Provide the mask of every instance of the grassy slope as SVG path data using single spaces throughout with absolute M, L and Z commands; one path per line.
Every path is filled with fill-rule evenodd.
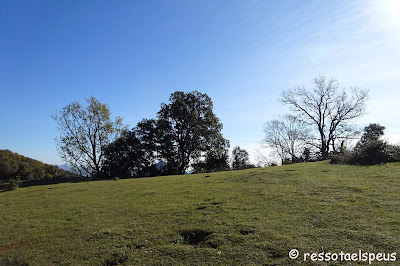
M 8 192 L 0 193 L 0 263 L 25 262 L 34 265 L 65 264 L 71 265 L 94 264 L 101 265 L 117 263 L 134 264 L 231 264 L 261 264 L 286 265 L 303 262 L 299 260 L 290 260 L 287 254 L 290 249 L 297 248 L 301 252 L 314 252 L 323 249 L 327 252 L 357 252 L 359 248 L 367 252 L 400 252 L 400 163 L 367 167 L 330 165 L 326 162 L 318 162 L 249 170 L 213 173 L 208 178 L 205 174 L 69 184 L 30 187 Z M 202 230 L 211 234 L 202 242 L 195 245 L 187 244 L 181 234 L 185 231 Z

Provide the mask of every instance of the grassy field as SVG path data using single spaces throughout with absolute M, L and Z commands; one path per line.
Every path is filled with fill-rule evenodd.
M 85 183 L 70 183 L 31 187 L 0 193 L 0 265 L 200 265 L 284 265 L 311 264 L 302 260 L 302 254 L 306 252 L 368 252 L 398 253 L 397 264 L 400 258 L 400 163 L 365 167 L 338 165 L 330 165 L 327 161 L 248 170 L 179 176 L 175 176 L 109 181 L 96 181 Z M 300 258 L 293 260 L 288 257 L 290 249 L 299 249 Z

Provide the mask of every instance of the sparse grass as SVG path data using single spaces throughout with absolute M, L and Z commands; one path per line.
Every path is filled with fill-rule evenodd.
M 203 264 L 224 265 L 284 265 L 305 264 L 301 259 L 294 260 L 288 259 L 288 252 L 295 247 L 301 252 L 316 252 L 322 249 L 327 252 L 356 252 L 360 249 L 366 252 L 400 253 L 400 163 L 365 167 L 342 165 L 331 165 L 327 162 L 317 162 L 266 168 L 217 173 L 81 183 L 69 183 L 31 187 L 0 193 L 0 264 L 31 265 L 195 265 Z

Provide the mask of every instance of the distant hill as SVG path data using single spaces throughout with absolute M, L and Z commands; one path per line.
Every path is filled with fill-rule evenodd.
M 22 181 L 47 179 L 62 178 L 77 177 L 77 175 L 63 169 L 60 169 L 58 166 L 46 164 L 37 160 L 26 157 L 13 152 L 9 150 L 0 150 L 0 180 L 5 181 L 11 179 L 16 179 L 18 178 Z
M 58 167 L 59 168 L 63 170 L 70 171 L 68 172 L 73 172 L 73 166 L 72 166 L 68 164 L 64 164 L 62 165 L 57 165 Z

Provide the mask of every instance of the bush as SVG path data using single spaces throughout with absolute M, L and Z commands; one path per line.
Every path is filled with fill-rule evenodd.
M 330 163 L 337 164 L 347 164 L 370 165 L 391 162 L 396 162 L 400 161 L 400 146 L 391 145 L 386 142 L 382 140 L 376 139 L 371 139 L 358 142 L 356 146 L 353 151 L 345 151 L 339 154 L 333 155 Z
M 345 151 L 337 154 L 333 154 L 330 163 L 333 164 L 346 164 L 351 162 L 353 154 L 351 151 L 347 151 L 347 150 Z
M 377 139 L 371 139 L 373 140 L 362 141 L 357 144 L 350 159 L 350 163 L 354 164 L 369 165 L 375 164 L 384 163 L 388 162 L 388 157 L 386 153 L 387 142 Z
M 8 190 L 15 190 L 19 188 L 21 184 L 21 181 L 19 177 L 15 178 L 17 179 L 10 179 L 8 183 Z
M 392 145 L 387 145 L 387 146 L 385 150 L 385 154 L 386 154 L 388 158 L 388 162 L 399 162 L 400 160 L 400 146 Z

